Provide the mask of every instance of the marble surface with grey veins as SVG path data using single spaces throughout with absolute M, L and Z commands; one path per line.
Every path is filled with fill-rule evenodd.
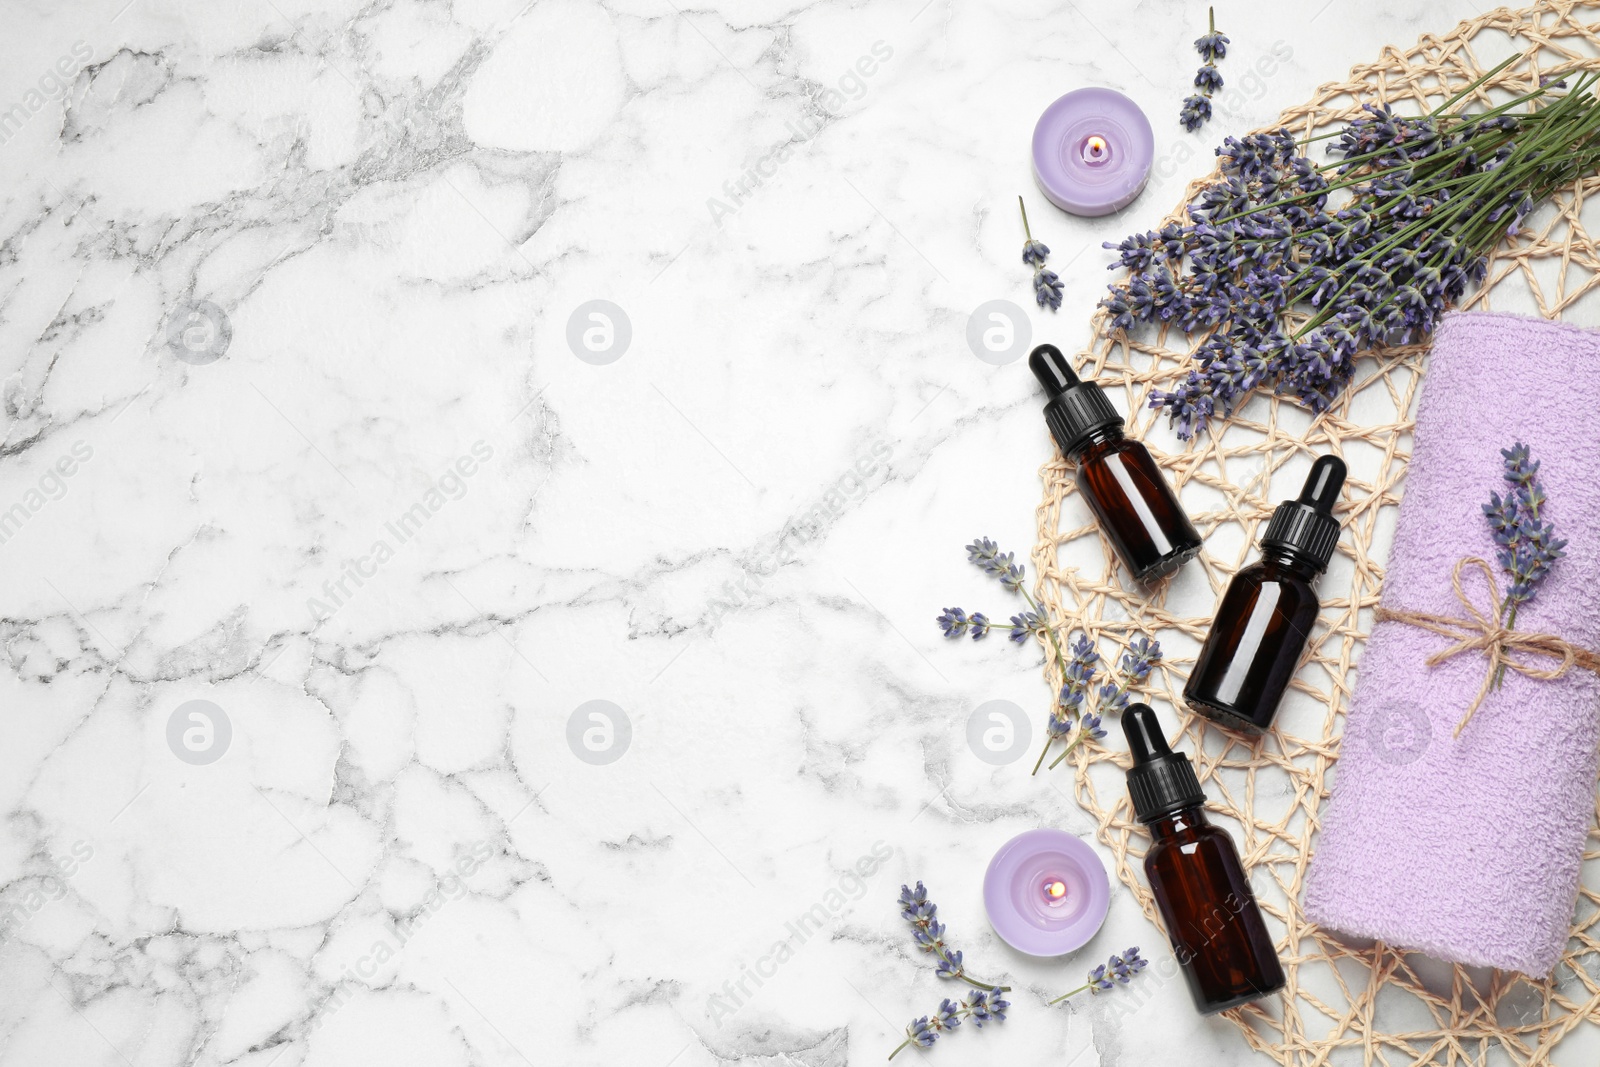
M 949 602 L 1008 615 L 1016 606 L 964 561 L 963 543 L 984 534 L 1027 557 L 1047 440 L 1025 366 L 979 360 L 966 343 L 969 315 L 991 299 L 1027 306 L 1031 338 L 1077 346 L 1106 274 L 1102 242 L 1158 220 L 1226 134 L 1259 125 L 1353 65 L 1477 13 L 1472 2 L 1234 2 L 1217 13 L 1233 41 L 1215 123 L 1193 136 L 1175 125 L 1206 16 L 1199 4 L 789 0 L 682 6 L 666 0 L 378 0 L 367 3 L 12 0 L 0 39 L 0 356 L 4 361 L 4 437 L 0 452 L 3 821 L 0 850 L 0 1065 L 194 1065 L 831 1064 L 878 1062 L 950 990 L 913 948 L 894 903 L 901 882 L 925 879 L 969 964 L 1013 984 L 1011 1019 L 904 1058 L 953 1063 L 1240 1064 L 1249 1053 L 1229 1022 L 1196 1018 L 1175 979 L 1047 1010 L 1092 964 L 1133 943 L 1159 963 L 1168 950 L 1120 888 L 1104 931 L 1071 961 L 1030 961 L 998 942 L 980 907 L 982 869 L 1000 842 L 1035 825 L 1093 834 L 1063 783 L 978 758 L 966 740 L 972 710 L 1005 699 L 1041 718 L 1047 698 L 1033 649 L 944 641 L 932 619 Z M 1032 188 L 1026 152 L 1034 118 L 1056 95 L 1087 84 L 1125 91 L 1155 120 L 1158 166 L 1146 194 L 1114 220 L 1071 220 Z M 1067 288 L 1059 315 L 1031 307 L 1015 205 L 1020 192 Z

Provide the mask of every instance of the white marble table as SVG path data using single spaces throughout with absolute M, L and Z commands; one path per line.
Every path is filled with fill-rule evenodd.
M 1005 1026 L 949 1037 L 927 1062 L 1229 1065 L 1248 1056 L 1232 1025 L 1194 1016 L 1180 982 L 1159 980 L 1067 1008 L 1042 1006 L 1113 950 L 1166 948 L 1121 889 L 1099 937 L 1068 963 L 1027 962 L 995 939 L 980 910 L 980 874 L 1001 841 L 1033 825 L 1093 830 L 1063 787 L 978 760 L 965 743 L 968 713 L 1003 698 L 1042 714 L 1046 696 L 1033 650 L 944 642 L 932 620 L 942 606 L 1015 607 L 963 559 L 962 544 L 982 533 L 1027 556 L 1046 438 L 1024 364 L 989 366 L 966 347 L 967 317 L 986 299 L 1029 300 L 1014 198 L 1021 192 L 1068 288 L 1061 313 L 1032 313 L 1034 337 L 1076 346 L 1106 276 L 1100 243 L 1158 219 L 1225 133 L 1256 126 L 1360 60 L 1476 13 L 1472 2 L 1236 2 L 1218 13 L 1234 44 L 1217 121 L 1197 136 L 1176 127 L 1205 13 L 1197 4 L 744 3 L 689 9 L 661 0 L 338 4 L 16 0 L 0 37 L 0 356 L 5 362 L 0 492 L 3 604 L 0 1065 L 829 1064 L 878 1062 L 950 990 L 913 950 L 894 903 L 900 882 L 926 879 L 970 965 L 1010 977 L 1014 1007 Z M 1148 192 L 1116 221 L 1075 221 L 1049 209 L 1031 185 L 1026 152 L 1034 117 L 1057 94 L 1090 83 L 1128 92 L 1155 120 L 1159 165 Z

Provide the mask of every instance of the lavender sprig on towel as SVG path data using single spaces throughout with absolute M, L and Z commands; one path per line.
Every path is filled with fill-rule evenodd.
M 1510 486 L 1503 497 L 1495 491 L 1482 509 L 1499 550 L 1496 558 L 1512 580 L 1503 605 L 1505 628 L 1514 629 L 1518 608 L 1533 599 L 1555 562 L 1563 556 L 1567 541 L 1556 537 L 1553 523 L 1541 513 L 1547 499 L 1538 477 L 1540 461 L 1532 459 L 1529 446 L 1517 441 L 1511 448 L 1500 450 L 1504 463 L 1504 479 Z M 1496 685 L 1503 680 L 1505 669 L 1502 665 L 1496 676 Z
M 1513 580 L 1505 599 L 1509 614 L 1506 625 L 1512 627 L 1518 606 L 1533 599 L 1555 561 L 1561 558 L 1567 541 L 1555 537 L 1553 524 L 1540 513 L 1547 500 L 1538 478 L 1540 462 L 1532 459 L 1527 445 L 1517 442 L 1509 449 L 1501 450 L 1505 468 L 1504 478 L 1512 486 L 1504 496 L 1492 492 L 1490 502 L 1482 507 L 1496 544 L 1501 547 L 1496 558 Z

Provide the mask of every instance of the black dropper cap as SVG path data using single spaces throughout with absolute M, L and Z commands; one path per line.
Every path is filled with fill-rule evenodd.
M 1043 412 L 1049 429 L 1064 455 L 1071 457 L 1097 430 L 1122 426 L 1122 419 L 1100 387 L 1092 382 L 1084 382 L 1076 374 L 1064 354 L 1054 345 L 1042 344 L 1032 349 L 1028 365 L 1050 396 Z
M 1172 752 L 1165 739 L 1155 712 L 1147 703 L 1133 703 L 1122 714 L 1122 724 L 1134 763 L 1127 775 L 1127 782 L 1136 817 L 1143 823 L 1181 809 L 1202 804 L 1205 797 L 1186 754 Z
M 1303 488 L 1296 500 L 1283 502 L 1276 509 L 1262 541 L 1263 548 L 1271 547 L 1302 557 L 1320 573 L 1326 570 L 1335 549 L 1340 533 L 1339 523 L 1332 515 L 1347 474 L 1346 464 L 1336 455 L 1323 455 L 1314 462 Z

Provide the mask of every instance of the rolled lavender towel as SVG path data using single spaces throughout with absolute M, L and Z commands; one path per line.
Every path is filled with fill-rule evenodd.
M 1331 792 L 1307 875 L 1305 914 L 1326 928 L 1459 962 L 1547 976 L 1563 954 L 1573 920 L 1586 837 L 1595 818 L 1600 676 L 1578 666 L 1549 681 L 1508 670 L 1458 736 L 1452 736 L 1485 679 L 1489 659 L 1481 650 L 1460 654 L 1429 668 L 1423 661 L 1454 642 L 1404 621 L 1376 623 L 1361 659 Z M 1488 560 L 1503 593 L 1509 584 L 1480 505 L 1507 489 L 1500 450 L 1520 441 L 1529 445 L 1549 501 L 1542 512 L 1570 544 L 1515 620 L 1517 632 L 1552 633 L 1583 649 L 1600 649 L 1600 412 L 1592 398 L 1600 363 L 1600 334 L 1564 324 L 1491 313 L 1448 314 L 1438 329 L 1418 408 L 1414 442 L 1381 600 L 1384 609 L 1457 617 L 1466 615 L 1451 582 L 1459 560 L 1475 556 Z M 1487 614 L 1490 595 L 1481 569 L 1462 570 L 1463 591 Z M 1551 668 L 1556 660 L 1520 654 L 1530 667 Z

